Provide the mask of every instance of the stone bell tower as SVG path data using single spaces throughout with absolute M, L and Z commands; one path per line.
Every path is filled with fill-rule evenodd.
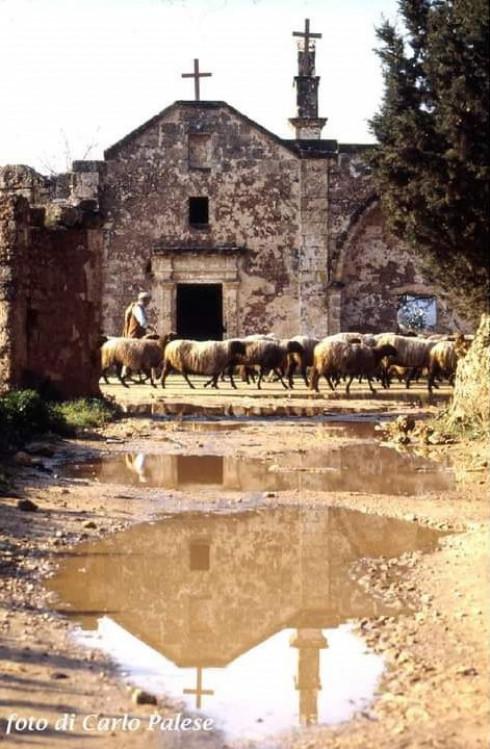
M 294 79 L 297 92 L 296 102 L 297 106 L 297 116 L 288 120 L 295 129 L 297 139 L 309 139 L 320 140 L 321 132 L 328 118 L 318 118 L 318 90 L 320 77 L 315 75 L 315 40 L 321 38 L 321 34 L 310 32 L 309 19 L 305 19 L 305 32 L 293 32 L 293 36 L 300 37 L 298 44 L 298 74 Z

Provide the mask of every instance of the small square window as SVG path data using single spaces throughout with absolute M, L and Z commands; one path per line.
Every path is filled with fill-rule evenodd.
M 206 197 L 191 197 L 189 200 L 189 224 L 194 227 L 207 227 L 209 224 L 209 199 Z

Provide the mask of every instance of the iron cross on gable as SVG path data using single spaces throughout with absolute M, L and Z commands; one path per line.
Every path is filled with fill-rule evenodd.
M 199 72 L 199 59 L 194 59 L 194 72 L 189 74 L 181 74 L 181 77 L 186 78 L 194 78 L 195 96 L 195 100 L 198 101 L 200 100 L 200 77 L 211 77 L 213 73 L 203 73 Z

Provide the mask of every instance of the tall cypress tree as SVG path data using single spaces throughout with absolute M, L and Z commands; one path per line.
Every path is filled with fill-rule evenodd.
M 369 124 L 380 145 L 367 155 L 389 228 L 421 257 L 426 271 L 447 288 L 461 292 L 480 310 L 486 308 L 489 288 L 488 257 L 488 157 L 490 137 L 488 121 L 489 95 L 489 13 L 487 0 L 398 0 L 404 28 L 399 29 L 385 20 L 376 31 L 381 44 L 377 52 L 381 60 L 385 85 L 384 100 Z

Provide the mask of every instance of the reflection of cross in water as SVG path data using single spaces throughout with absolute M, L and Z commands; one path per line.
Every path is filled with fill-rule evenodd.
M 202 689 L 202 668 L 198 666 L 197 671 L 197 682 L 196 689 L 192 689 L 188 688 L 183 690 L 184 694 L 196 694 L 196 707 L 201 709 L 201 699 L 202 695 L 214 695 L 214 691 L 210 690 Z

